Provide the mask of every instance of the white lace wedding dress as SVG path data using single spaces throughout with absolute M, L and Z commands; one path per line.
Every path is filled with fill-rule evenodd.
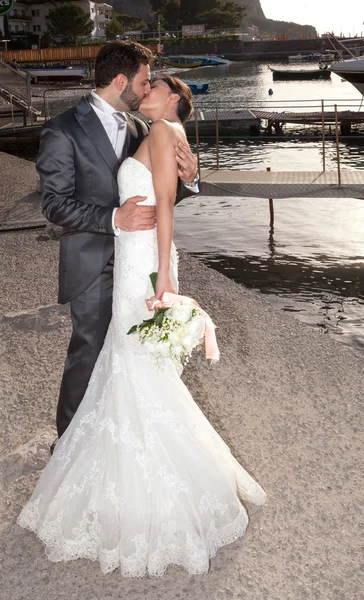
M 129 233 L 123 231 L 115 240 L 115 258 L 113 316 L 106 338 L 83 400 L 69 427 L 59 441 L 52 457 L 43 472 L 32 496 L 17 519 L 19 524 L 34 531 L 45 544 L 47 557 L 54 562 L 85 558 L 99 561 L 103 572 L 107 573 L 119 567 L 123 576 L 162 575 L 169 564 L 181 565 L 195 575 L 209 570 L 209 560 L 219 548 L 243 535 L 248 523 L 247 513 L 238 497 L 261 505 L 265 500 L 265 493 L 232 456 L 227 446 L 208 422 L 181 381 L 177 367 L 167 358 L 158 369 L 134 335 L 125 335 L 131 326 L 150 316 L 144 300 L 154 294 L 148 276 L 158 268 L 156 230 Z M 122 202 L 133 195 L 149 196 L 144 204 L 156 204 L 151 173 L 143 164 L 129 157 L 118 171 Z M 173 247 L 171 269 L 177 283 L 177 253 Z

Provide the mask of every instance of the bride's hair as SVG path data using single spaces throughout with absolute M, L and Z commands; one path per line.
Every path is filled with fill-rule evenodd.
M 171 76 L 159 76 L 154 78 L 153 81 L 159 80 L 163 81 L 168 85 L 172 92 L 179 95 L 180 99 L 177 105 L 177 115 L 183 124 L 191 115 L 193 110 L 192 97 L 192 93 L 190 89 L 183 81 L 178 78 Z

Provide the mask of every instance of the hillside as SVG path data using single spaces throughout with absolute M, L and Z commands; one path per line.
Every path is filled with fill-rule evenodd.
M 314 37 L 316 36 L 316 31 L 314 27 L 310 26 L 305 26 L 268 19 L 266 19 L 259 0 L 234 0 L 240 5 L 247 7 L 247 17 L 246 24 L 254 24 L 258 26 L 262 34 L 272 34 L 272 32 L 278 35 L 285 33 L 296 34 L 303 34 Z M 119 13 L 124 13 L 143 18 L 146 21 L 153 21 L 154 19 L 149 0 L 111 0 L 114 10 Z
M 260 3 L 260 0 L 235 0 L 239 5 L 244 6 L 247 8 L 247 12 L 248 18 L 251 16 L 263 18 L 265 18 L 265 16 Z
M 152 19 L 152 12 L 150 8 L 149 0 L 112 0 L 111 4 L 112 4 L 116 12 L 120 13 L 124 13 L 141 17 L 147 21 Z M 237 3 L 248 8 L 248 14 L 254 16 L 264 18 L 264 14 L 260 4 L 260 0 L 236 0 Z
M 117 13 L 121 13 L 128 14 L 135 16 L 140 17 L 147 21 L 152 20 L 153 16 L 150 6 L 149 0 L 111 0 L 110 4 L 111 3 L 114 9 Z

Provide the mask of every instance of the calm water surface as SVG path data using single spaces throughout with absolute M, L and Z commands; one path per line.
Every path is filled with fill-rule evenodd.
M 265 294 L 273 304 L 303 320 L 323 333 L 329 333 L 350 346 L 364 349 L 364 200 L 352 199 L 297 199 L 275 200 L 275 230 L 270 229 L 268 200 L 250 198 L 198 197 L 183 201 L 176 211 L 176 242 L 178 247 L 191 253 L 210 266 L 245 286 L 254 288 Z M 335 75 L 328 81 L 286 82 L 274 82 L 266 63 L 239 63 L 231 66 L 197 69 L 181 74 L 186 79 L 204 81 L 210 84 L 210 95 L 196 97 L 198 105 L 213 106 L 218 102 L 229 106 L 262 105 L 278 110 L 293 110 L 289 101 L 295 100 L 295 108 L 309 104 L 301 100 L 311 100 L 311 110 L 318 109 L 323 98 L 328 107 L 337 101 L 341 108 L 360 109 L 362 97 L 352 86 Z M 285 141 L 273 137 L 269 141 L 232 139 L 222 139 L 220 147 L 220 168 L 238 169 L 306 170 L 320 170 L 322 163 L 321 142 Z M 342 169 L 364 169 L 364 137 L 339 146 Z M 213 139 L 201 139 L 201 167 L 214 169 L 216 162 L 216 151 Z M 76 101 L 82 90 L 69 99 L 67 91 L 58 95 L 57 102 L 50 103 L 52 112 L 58 112 Z M 336 169 L 336 149 L 330 141 L 326 150 L 326 169 Z M 36 149 L 14 144 L 11 151 L 29 158 L 34 158 Z M 274 96 L 267 95 L 270 87 Z
M 301 320 L 353 347 L 364 349 L 364 200 L 352 199 L 295 199 L 275 200 L 275 228 L 270 230 L 268 200 L 252 198 L 198 198 L 185 200 L 176 212 L 176 242 L 179 247 L 197 256 L 207 264 L 245 286 L 257 289 L 283 310 L 291 312 Z M 233 66 L 193 70 L 189 75 L 191 79 L 209 82 L 210 94 L 197 99 L 200 106 L 209 106 L 222 101 L 227 105 L 265 104 L 276 110 L 293 110 L 297 107 L 310 104 L 312 110 L 319 109 L 322 98 L 330 110 L 335 102 L 343 109 L 359 110 L 363 98 L 352 86 L 335 75 L 329 81 L 274 82 L 266 63 L 240 63 Z M 303 170 L 319 170 L 322 166 L 322 142 L 284 141 L 273 138 L 269 141 L 247 140 L 220 140 L 220 168 L 241 169 Z M 364 169 L 364 138 L 339 146 L 342 169 Z M 216 164 L 216 151 L 213 139 L 204 139 L 201 145 L 201 164 L 203 168 L 214 168 Z M 326 169 L 336 169 L 336 148 L 331 141 L 326 146 Z M 268 96 L 268 88 L 273 89 L 273 96 Z

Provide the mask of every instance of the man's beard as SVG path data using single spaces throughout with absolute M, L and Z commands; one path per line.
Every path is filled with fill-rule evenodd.
M 132 86 L 132 82 L 128 82 L 126 87 L 120 96 L 120 98 L 127 106 L 130 111 L 137 111 L 144 97 L 140 97 L 133 91 Z

